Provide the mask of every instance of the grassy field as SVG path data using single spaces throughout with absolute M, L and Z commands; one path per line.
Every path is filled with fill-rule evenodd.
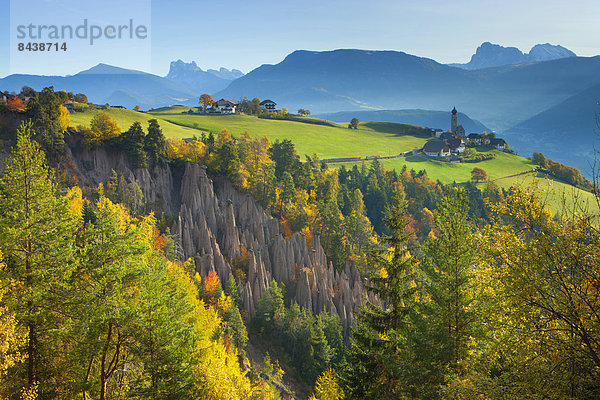
M 348 157 L 363 157 L 371 155 L 390 156 L 422 146 L 429 139 L 423 136 L 425 132 L 423 128 L 402 124 L 379 122 L 362 122 L 357 130 L 346 129 L 347 124 L 341 124 L 337 127 L 292 121 L 261 119 L 252 116 L 236 115 L 198 115 L 182 114 L 191 107 L 174 106 L 143 113 L 117 108 L 109 108 L 106 112 L 117 121 L 122 130 L 126 130 L 133 122 L 138 121 L 146 128 L 148 119 L 156 118 L 167 137 L 187 138 L 200 135 L 204 132 L 219 132 L 226 127 L 235 137 L 246 131 L 252 136 L 267 136 L 272 141 L 277 140 L 292 139 L 300 155 L 317 153 L 321 158 Z M 470 172 L 475 166 L 484 169 L 491 180 L 501 187 L 507 188 L 516 182 L 526 185 L 535 180 L 532 174 L 514 176 L 534 169 L 535 165 L 525 158 L 495 150 L 477 148 L 479 152 L 495 152 L 496 159 L 475 163 L 452 164 L 433 160 L 427 157 L 415 156 L 381 161 L 385 168 L 400 170 L 404 166 L 417 171 L 426 170 L 430 178 L 447 184 L 452 182 L 463 183 L 470 181 Z M 576 197 L 582 204 L 588 204 L 595 213 L 599 211 L 592 194 L 557 181 L 538 178 L 538 185 L 546 191 L 545 199 L 554 212 L 561 212 L 564 196 L 568 205 L 572 205 Z M 87 109 L 83 112 L 71 113 L 72 125 L 88 125 L 98 110 Z M 354 163 L 343 163 L 347 168 L 351 168 Z M 331 167 L 338 167 L 343 164 L 330 164 Z
M 140 122 L 145 129 L 148 125 L 148 120 L 153 119 L 157 119 L 164 133 L 168 137 L 186 138 L 201 134 L 197 130 L 187 127 L 175 125 L 163 119 L 159 116 L 130 110 L 110 107 L 108 110 L 99 110 L 88 108 L 82 112 L 75 112 L 71 113 L 72 126 L 83 125 L 89 126 L 91 120 L 97 112 L 103 111 L 109 114 L 112 118 L 118 122 L 120 128 L 124 131 L 128 129 L 135 121 Z
M 525 158 L 509 154 L 497 150 L 479 149 L 476 151 L 485 153 L 492 152 L 496 155 L 495 159 L 474 163 L 450 163 L 434 160 L 424 156 L 412 156 L 388 160 L 381 160 L 381 162 L 386 169 L 392 169 L 401 170 L 405 164 L 408 169 L 417 171 L 426 170 L 431 179 L 440 181 L 447 184 L 452 182 L 463 183 L 471 180 L 471 176 L 470 172 L 475 166 L 484 169 L 488 175 L 488 179 L 492 180 L 533 170 L 535 166 L 533 163 Z M 347 169 L 352 167 L 353 163 L 345 163 Z M 333 164 L 337 166 L 342 164 Z
M 195 115 L 175 113 L 172 108 L 155 110 L 149 113 L 175 124 L 197 129 L 201 131 L 218 132 L 226 128 L 235 136 L 240 136 L 245 130 L 252 136 L 267 136 L 271 141 L 289 139 L 293 141 L 300 155 L 316 153 L 322 158 L 343 157 L 353 157 L 373 155 L 380 155 L 384 156 L 393 155 L 418 147 L 422 147 L 427 138 L 401 134 L 415 127 L 399 124 L 375 125 L 363 124 L 356 130 L 291 121 L 262 119 L 253 116 L 237 115 Z M 177 111 L 186 109 L 177 107 Z
M 561 214 L 572 211 L 574 207 L 579 211 L 586 210 L 596 215 L 600 215 L 600 208 L 597 203 L 595 197 L 592 193 L 576 188 L 568 184 L 552 179 L 547 178 L 544 174 L 534 174 L 533 173 L 511 178 L 502 178 L 493 182 L 499 186 L 507 189 L 518 183 L 524 187 L 531 185 L 536 185 L 539 190 L 540 200 L 550 208 L 555 213 Z

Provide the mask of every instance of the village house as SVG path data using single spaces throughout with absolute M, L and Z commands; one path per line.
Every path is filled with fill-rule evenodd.
M 423 148 L 423 153 L 428 156 L 433 157 L 447 157 L 451 155 L 450 147 L 444 141 L 438 140 L 432 140 L 427 142 Z
M 260 105 L 265 111 L 275 111 L 276 109 L 276 103 L 270 100 L 265 100 L 261 102 Z
M 463 153 L 465 150 L 465 143 L 463 139 L 459 137 L 454 137 L 447 140 L 447 144 L 452 152 L 455 153 Z
M 441 134 L 442 136 L 443 130 L 441 129 L 430 129 L 431 136 L 436 138 L 440 138 Z
M 0 104 L 6 104 L 8 100 L 8 95 L 6 93 L 0 92 Z
M 213 108 L 214 111 L 223 114 L 234 114 L 236 113 L 236 109 L 239 104 L 239 103 L 233 100 L 229 99 L 221 99 L 214 103 Z
M 481 134 L 476 133 L 472 133 L 468 135 L 467 139 L 471 142 L 475 144 L 479 145 L 483 144 L 483 135 Z
M 490 145 L 497 149 L 503 150 L 507 148 L 507 142 L 503 139 L 500 138 L 490 139 Z

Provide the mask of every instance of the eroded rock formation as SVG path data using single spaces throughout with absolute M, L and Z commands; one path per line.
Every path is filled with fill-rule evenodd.
M 239 283 L 241 295 L 247 315 L 252 319 L 260 298 L 273 280 L 285 284 L 288 291 L 292 289 L 291 298 L 301 306 L 317 313 L 323 311 L 339 315 L 346 334 L 353 321 L 355 310 L 365 292 L 361 277 L 355 268 L 347 265 L 343 271 L 337 272 L 328 261 L 320 242 L 318 234 L 314 234 L 311 247 L 301 233 L 286 239 L 281 235 L 278 221 L 272 217 L 249 195 L 238 192 L 227 180 L 219 179 L 214 182 L 208 176 L 204 166 L 187 164 L 181 177 L 177 180 L 168 166 L 149 169 L 131 169 L 124 154 L 110 152 L 104 149 L 92 150 L 79 149 L 72 154 L 75 170 L 89 185 L 107 181 L 114 170 L 122 174 L 128 182 L 137 182 L 143 193 L 145 201 L 158 211 L 164 211 L 176 217 L 172 231 L 179 246 L 179 256 L 183 259 L 194 258 L 198 274 L 204 277 L 214 269 L 224 283 L 232 272 L 231 263 L 244 254 L 248 262 L 247 281 Z

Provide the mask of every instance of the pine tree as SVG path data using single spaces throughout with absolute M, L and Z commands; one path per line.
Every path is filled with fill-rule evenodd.
M 344 368 L 343 379 L 349 397 L 362 399 L 379 398 L 398 398 L 414 392 L 414 383 L 412 379 L 411 370 L 414 357 L 410 345 L 414 328 L 417 297 L 415 279 L 416 260 L 412 257 L 406 226 L 406 202 L 402 191 L 397 188 L 393 204 L 387 210 L 385 218 L 386 225 L 392 235 L 384 239 L 388 247 L 374 251 L 370 258 L 371 268 L 375 270 L 368 289 L 376 300 L 367 300 L 357 318 L 357 325 L 352 331 L 353 335 L 350 349 L 348 353 L 348 365 Z
M 238 308 L 243 307 L 243 303 L 239 292 L 238 285 L 233 274 L 230 274 L 226 282 L 224 287 L 224 291 L 226 295 L 232 298 L 233 302 Z
M 64 129 L 61 125 L 61 101 L 55 92 L 53 87 L 49 87 L 44 89 L 38 94 L 30 99 L 31 105 L 28 101 L 28 113 L 32 118 L 35 137 L 47 154 L 48 158 L 52 161 L 57 161 L 58 157 L 65 153 Z
M 134 122 L 129 129 L 121 135 L 121 141 L 127 153 L 128 158 L 134 168 L 143 168 L 147 166 L 146 154 L 144 150 L 145 135 L 141 125 L 139 122 Z
M 144 147 L 150 161 L 156 164 L 163 164 L 166 158 L 166 140 L 161 128 L 156 119 L 151 119 L 149 122 L 148 133 L 144 140 Z
M 31 388 L 38 381 L 48 381 L 49 365 L 41 366 L 42 360 L 47 358 L 48 354 L 40 355 L 45 352 L 52 352 L 50 344 L 52 340 L 51 330 L 58 327 L 52 324 L 60 324 L 59 313 L 50 318 L 50 313 L 59 307 L 60 295 L 69 276 L 73 253 L 72 237 L 74 222 L 65 198 L 57 197 L 55 184 L 51 180 L 49 171 L 45 164 L 44 154 L 37 143 L 32 140 L 31 123 L 23 123 L 17 133 L 17 144 L 6 164 L 6 168 L 0 182 L 0 245 L 7 267 L 3 273 L 6 279 L 14 282 L 13 291 L 7 294 L 12 308 L 16 310 L 16 317 L 19 324 L 28 330 L 26 357 L 27 361 L 26 373 L 27 383 Z
M 443 364 L 455 367 L 459 360 L 465 356 L 466 346 L 470 333 L 471 318 L 468 309 L 471 301 L 470 297 L 471 269 L 474 257 L 474 250 L 471 235 L 471 227 L 468 219 L 469 213 L 468 201 L 465 192 L 459 188 L 453 188 L 442 200 L 438 206 L 438 211 L 435 216 L 435 224 L 439 234 L 439 238 L 429 238 L 424 247 L 424 259 L 422 265 L 426 278 L 425 288 L 430 300 L 428 310 L 432 319 L 437 325 L 430 328 L 439 332 L 444 343 L 440 343 L 442 348 L 437 351 L 437 355 L 442 358 Z
M 227 327 L 225 333 L 230 336 L 236 348 L 243 354 L 245 354 L 244 350 L 248 341 L 248 336 L 246 328 L 244 324 L 238 307 L 233 303 L 225 315 L 225 322 L 227 323 Z

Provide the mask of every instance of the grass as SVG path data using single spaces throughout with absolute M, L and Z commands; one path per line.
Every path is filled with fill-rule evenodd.
M 540 201 L 548 206 L 553 213 L 561 214 L 572 212 L 573 208 L 579 211 L 585 210 L 595 215 L 600 215 L 600 208 L 593 194 L 589 192 L 582 190 L 565 183 L 549 178 L 544 174 L 538 173 L 536 174 L 533 173 L 516 177 L 498 179 L 494 183 L 503 188 L 507 189 L 516 184 L 526 187 L 530 185 L 536 185 L 539 190 Z
M 92 118 L 99 112 L 105 112 L 111 116 L 118 124 L 122 131 L 126 130 L 135 122 L 140 122 L 145 129 L 148 125 L 148 120 L 153 119 L 157 119 L 162 129 L 164 134 L 168 137 L 186 138 L 201 134 L 201 132 L 191 128 L 176 125 L 165 120 L 156 115 L 152 115 L 147 113 L 143 113 L 130 110 L 110 107 L 106 110 L 99 109 L 95 109 L 91 107 L 85 107 L 85 111 L 81 112 L 75 112 L 71 113 L 71 124 L 74 128 L 78 125 L 84 125 L 89 126 Z
M 175 124 L 200 130 L 217 133 L 226 127 L 235 136 L 240 136 L 245 130 L 252 136 L 267 136 L 271 141 L 289 139 L 293 141 L 300 155 L 317 153 L 320 158 L 347 157 L 364 157 L 370 155 L 380 155 L 384 156 L 393 155 L 422 146 L 426 142 L 426 138 L 402 134 L 406 129 L 400 124 L 393 124 L 391 131 L 385 131 L 380 127 L 374 127 L 364 123 L 358 130 L 284 120 L 261 119 L 253 116 L 237 115 L 201 115 L 181 114 L 188 108 L 174 107 L 174 108 L 154 110 L 151 114 Z
M 408 170 L 414 169 L 415 171 L 426 170 L 431 180 L 438 180 L 446 184 L 455 182 L 460 183 L 464 183 L 471 180 L 471 171 L 475 166 L 484 169 L 488 175 L 488 179 L 492 180 L 533 170 L 535 166 L 532 162 L 522 157 L 506 153 L 496 150 L 485 149 L 480 147 L 476 151 L 485 153 L 490 152 L 495 154 L 496 158 L 489 160 L 476 163 L 450 163 L 434 160 L 425 156 L 410 156 L 402 158 L 380 161 L 386 169 L 395 169 L 399 171 L 406 165 Z M 352 163 L 345 163 L 346 167 L 352 166 Z
M 284 120 L 273 120 L 241 115 L 199 115 L 183 114 L 192 107 L 173 106 L 142 113 L 124 109 L 112 108 L 105 110 L 125 131 L 133 122 L 138 121 L 145 127 L 149 119 L 156 118 L 167 137 L 187 138 L 201 135 L 203 131 L 217 133 L 226 127 L 236 137 L 246 131 L 252 136 L 267 136 L 271 141 L 289 139 L 293 141 L 300 155 L 317 153 L 320 158 L 351 157 L 363 157 L 373 155 L 387 156 L 422 147 L 428 139 L 424 128 L 403 124 L 380 122 L 362 122 L 357 130 L 346 129 L 347 124 L 338 124 L 334 126 L 319 125 L 311 118 L 303 122 Z M 453 164 L 434 160 L 427 157 L 415 156 L 380 161 L 386 169 L 401 170 L 403 166 L 417 171 L 426 170 L 430 179 L 449 184 L 454 182 L 463 183 L 470 181 L 470 172 L 475 166 L 484 169 L 491 180 L 501 187 L 507 188 L 517 182 L 526 185 L 534 181 L 533 174 L 514 176 L 534 169 L 535 165 L 525 158 L 486 148 L 480 147 L 475 150 L 481 152 L 492 152 L 497 156 L 493 159 L 476 163 Z M 565 200 L 568 207 L 577 202 L 581 205 L 586 204 L 597 214 L 599 210 L 592 194 L 555 180 L 540 178 L 538 184 L 545 192 L 544 198 L 553 212 L 561 212 Z M 98 110 L 88 107 L 82 112 L 71 113 L 72 125 L 87 125 Z M 347 169 L 360 163 L 343 163 Z M 338 167 L 343 164 L 330 164 L 331 167 Z

